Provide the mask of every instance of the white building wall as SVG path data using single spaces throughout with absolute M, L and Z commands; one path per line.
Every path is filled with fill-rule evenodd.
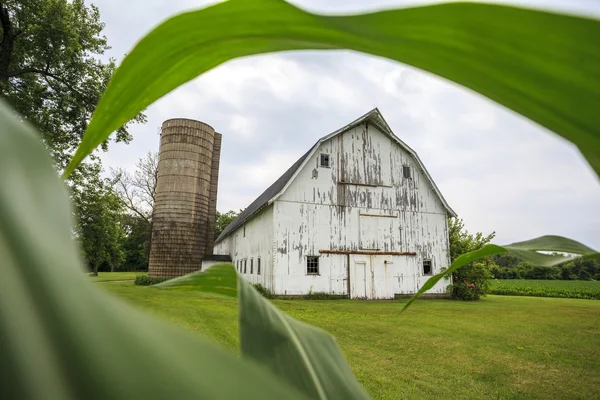
M 230 255 L 235 268 L 236 268 L 242 277 L 252 283 L 259 283 L 273 291 L 273 240 L 274 236 L 273 211 L 273 207 L 269 206 L 262 210 L 247 222 L 214 246 L 214 254 L 221 254 Z M 260 257 L 260 274 L 258 274 L 258 260 Z
M 366 290 L 365 297 L 389 298 L 398 293 L 414 293 L 430 276 L 423 276 L 423 260 L 432 260 L 433 274 L 448 266 L 447 212 L 422 172 L 409 154 L 375 127 L 362 124 L 321 144 L 293 181 L 274 204 L 274 266 L 274 291 L 279 294 L 302 294 L 310 291 L 349 294 L 355 297 Z M 413 252 L 417 255 L 372 255 L 322 254 L 322 250 Z M 320 275 L 306 275 L 306 256 L 320 256 Z M 361 284 L 358 290 L 348 279 L 348 274 L 361 277 L 361 269 L 372 285 Z M 442 280 L 428 293 L 444 293 L 448 282 Z M 330 168 L 319 167 L 321 153 L 330 155 Z M 403 179 L 403 166 L 411 167 L 411 179 Z

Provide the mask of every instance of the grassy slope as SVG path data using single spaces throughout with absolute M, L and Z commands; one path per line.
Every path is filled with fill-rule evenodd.
M 314 301 L 275 301 L 276 305 L 294 317 L 325 329 L 335 336 L 354 371 L 368 392 L 377 399 L 420 398 L 558 398 L 571 399 L 596 397 L 600 386 L 600 301 L 491 296 L 478 303 L 469 303 L 438 300 L 418 301 L 406 314 L 399 314 L 402 302 Z M 238 349 L 236 299 L 190 291 L 136 287 L 126 282 L 101 285 L 127 300 L 188 329 L 205 335 L 232 349 Z
M 144 275 L 148 273 L 144 272 L 99 272 L 97 277 L 90 277 L 90 280 L 96 282 L 118 281 L 123 280 L 135 280 L 137 275 Z

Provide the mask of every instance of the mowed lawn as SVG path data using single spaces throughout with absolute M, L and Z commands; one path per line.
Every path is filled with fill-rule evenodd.
M 424 398 L 463 399 L 583 399 L 600 398 L 600 301 L 588 300 L 523 297 L 490 296 L 479 302 L 461 302 L 445 300 L 419 300 L 404 314 L 399 313 L 405 301 L 374 302 L 343 300 L 330 301 L 276 300 L 275 304 L 290 315 L 300 320 L 322 328 L 334 335 L 353 370 L 364 387 L 376 399 Z M 130 283 L 99 283 L 103 288 L 128 301 L 187 329 L 209 337 L 235 352 L 239 348 L 236 299 L 193 291 L 160 289 L 134 286 Z
M 97 277 L 91 276 L 90 275 L 89 279 L 94 282 L 122 281 L 127 280 L 135 280 L 137 275 L 147 275 L 147 272 L 99 272 Z

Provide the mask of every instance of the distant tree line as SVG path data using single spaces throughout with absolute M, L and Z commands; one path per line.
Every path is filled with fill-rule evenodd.
M 492 256 L 493 265 L 490 266 L 490 273 L 497 279 L 525 279 L 548 280 L 600 280 L 600 259 L 576 259 L 551 267 L 542 267 L 533 265 L 509 253 Z

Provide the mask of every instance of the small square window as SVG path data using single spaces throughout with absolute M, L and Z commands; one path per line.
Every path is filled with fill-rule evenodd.
M 319 257 L 317 256 L 307 256 L 307 274 L 312 275 L 318 275 L 319 273 Z
M 423 275 L 432 275 L 432 261 L 430 260 L 423 260 Z
M 404 165 L 403 168 L 403 178 L 410 179 L 411 177 L 411 170 L 410 166 Z
M 329 168 L 330 166 L 330 158 L 329 154 L 321 154 L 320 157 L 320 166 Z
M 250 274 L 253 274 L 253 260 L 254 262 L 253 258 L 251 258 L 250 267 Z
M 259 256 L 257 259 L 257 275 L 260 275 L 261 273 L 261 259 Z
M 244 259 L 243 262 L 243 272 L 244 274 L 247 273 L 247 259 Z

